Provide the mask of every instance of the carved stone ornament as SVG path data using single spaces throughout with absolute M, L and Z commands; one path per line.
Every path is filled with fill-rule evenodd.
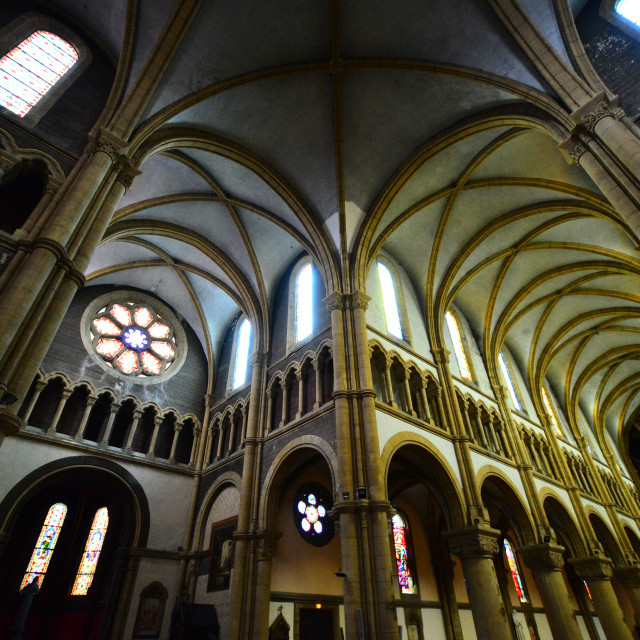
M 277 547 L 277 542 L 282 533 L 266 532 L 257 533 L 256 546 L 258 558 L 264 560 L 271 560 L 275 554 Z
M 534 571 L 547 571 L 560 570 L 564 565 L 564 559 L 563 554 L 564 548 L 558 545 L 548 544 L 538 544 L 536 545 L 529 545 L 520 547 L 516 550 L 520 556 L 528 567 Z
M 575 135 L 573 135 L 558 145 L 559 149 L 565 154 L 570 164 L 579 164 L 580 157 L 589 150 L 585 141 Z
M 602 558 L 590 557 L 588 558 L 579 558 L 569 560 L 579 578 L 583 580 L 588 580 L 592 579 L 601 580 L 610 580 L 613 574 L 612 563 L 608 558 Z
M 613 569 L 613 574 L 616 580 L 625 588 L 640 588 L 640 567 L 634 566 L 630 566 L 628 567 L 617 567 Z
M 574 112 L 571 116 L 576 124 L 581 124 L 586 127 L 589 131 L 593 131 L 597 123 L 602 119 L 608 117 L 617 117 L 615 112 L 619 105 L 614 101 L 610 101 L 604 92 L 601 92 L 584 105 Z
M 114 135 L 101 126 L 97 131 L 92 131 L 89 137 L 89 143 L 86 149 L 87 153 L 91 156 L 98 152 L 106 153 L 114 163 L 128 148 L 128 144 L 123 140 Z
M 500 536 L 500 531 L 484 526 L 473 527 L 447 532 L 446 536 L 449 540 L 449 544 L 451 553 L 463 559 L 469 557 L 493 557 L 499 553 L 498 537 Z
M 371 297 L 363 292 L 358 290 L 351 294 L 351 305 L 352 309 L 362 309 L 365 311 L 367 310 Z
M 122 183 L 126 190 L 129 190 L 131 186 L 133 181 L 137 176 L 141 174 L 141 171 L 137 169 L 130 165 L 128 161 L 123 162 L 116 179 L 118 182 Z
M 343 295 L 337 291 L 330 294 L 322 300 L 323 301 L 328 312 L 330 313 L 335 310 L 341 310 L 344 308 Z
M 449 352 L 447 349 L 434 347 L 431 350 L 434 360 L 436 364 L 445 364 L 449 362 Z

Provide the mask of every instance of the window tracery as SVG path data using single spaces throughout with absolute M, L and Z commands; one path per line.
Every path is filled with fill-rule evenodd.
M 409 534 L 408 525 L 406 519 L 397 513 L 392 518 L 392 529 L 394 545 L 398 574 L 398 578 L 402 594 L 417 594 L 417 588 L 410 565 Z
M 635 0 L 617 0 L 615 7 L 616 12 L 636 25 L 640 27 L 640 4 Z
M 67 41 L 48 31 L 38 30 L 33 33 L 0 59 L 0 104 L 20 117 L 24 117 L 30 110 L 78 61 L 78 52 Z
M 67 506 L 62 503 L 56 503 L 50 507 L 45 520 L 20 587 L 21 590 L 35 580 L 41 587 L 57 542 L 65 518 L 67 513 Z
M 93 579 L 106 534 L 109 523 L 108 508 L 102 507 L 95 514 L 82 557 L 72 590 L 70 595 L 86 595 Z

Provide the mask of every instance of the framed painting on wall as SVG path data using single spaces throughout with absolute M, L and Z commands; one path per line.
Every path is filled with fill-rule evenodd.
M 214 591 L 229 589 L 231 572 L 233 566 L 233 556 L 234 552 L 233 535 L 237 527 L 237 516 L 212 524 L 210 547 L 211 561 L 207 591 Z

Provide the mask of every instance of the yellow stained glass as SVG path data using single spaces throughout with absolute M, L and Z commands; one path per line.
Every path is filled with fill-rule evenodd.
M 170 328 L 166 325 L 160 322 L 156 321 L 149 329 L 149 334 L 154 338 L 167 338 L 170 332 Z
M 61 530 L 67 511 L 67 507 L 62 503 L 56 503 L 50 507 L 33 552 L 26 572 L 21 584 L 20 591 L 34 580 L 41 586 Z
M 95 348 L 98 353 L 106 357 L 114 357 L 120 350 L 123 346 L 120 340 L 109 338 L 100 338 Z
M 121 332 L 121 330 L 112 320 L 107 317 L 103 317 L 97 318 L 93 320 L 93 324 L 98 333 L 102 335 L 119 336 Z
M 85 547 L 78 571 L 71 593 L 71 595 L 86 595 L 91 584 L 97 565 L 106 534 L 109 522 L 108 508 L 103 507 L 96 512 Z
M 129 374 L 135 372 L 139 367 L 139 362 L 137 354 L 131 350 L 127 350 L 120 356 L 117 358 L 116 362 L 120 368 L 125 374 Z

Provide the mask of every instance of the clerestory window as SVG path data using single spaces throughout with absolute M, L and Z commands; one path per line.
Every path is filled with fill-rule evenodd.
M 298 273 L 295 282 L 295 342 L 299 342 L 312 334 L 313 330 L 313 273 L 310 261 L 302 267 Z
M 545 384 L 543 384 L 542 389 L 542 396 L 545 409 L 550 418 L 555 431 L 558 436 L 563 437 L 564 435 L 560 427 L 556 411 L 553 404 L 548 391 Z
M 523 408 L 518 391 L 509 363 L 504 353 L 500 351 L 499 360 L 500 368 L 514 406 L 518 410 L 522 412 Z
M 53 33 L 43 30 L 39 30 L 32 33 L 17 46 L 0 59 L 0 104 L 18 116 L 24 117 L 78 61 L 78 52 L 70 43 Z
M 469 361 L 463 341 L 462 332 L 458 318 L 449 310 L 445 316 L 450 335 L 453 343 L 454 351 L 459 368 L 461 377 L 469 381 L 473 381 L 473 377 Z
M 91 585 L 97 566 L 109 523 L 109 516 L 107 507 L 101 507 L 95 514 L 89 533 L 71 593 L 71 595 L 86 595 Z
M 635 25 L 640 26 L 640 3 L 636 0 L 617 0 L 615 7 L 615 11 L 628 20 L 634 23 Z
M 245 317 L 236 330 L 235 343 L 235 359 L 233 371 L 232 391 L 242 386 L 246 383 L 248 369 L 252 330 L 250 321 Z
M 398 579 L 402 594 L 417 594 L 417 585 L 413 575 L 411 551 L 409 543 L 409 530 L 407 520 L 397 512 L 392 518 L 392 529 L 394 545 L 398 574 Z
M 526 603 L 528 600 L 520 573 L 514 547 L 511 541 L 505 537 L 504 540 L 504 548 L 506 555 L 509 568 L 517 595 L 521 603 Z
M 388 333 L 399 339 L 404 339 L 401 323 L 395 284 L 390 271 L 386 265 L 379 261 L 377 264 L 387 328 Z

